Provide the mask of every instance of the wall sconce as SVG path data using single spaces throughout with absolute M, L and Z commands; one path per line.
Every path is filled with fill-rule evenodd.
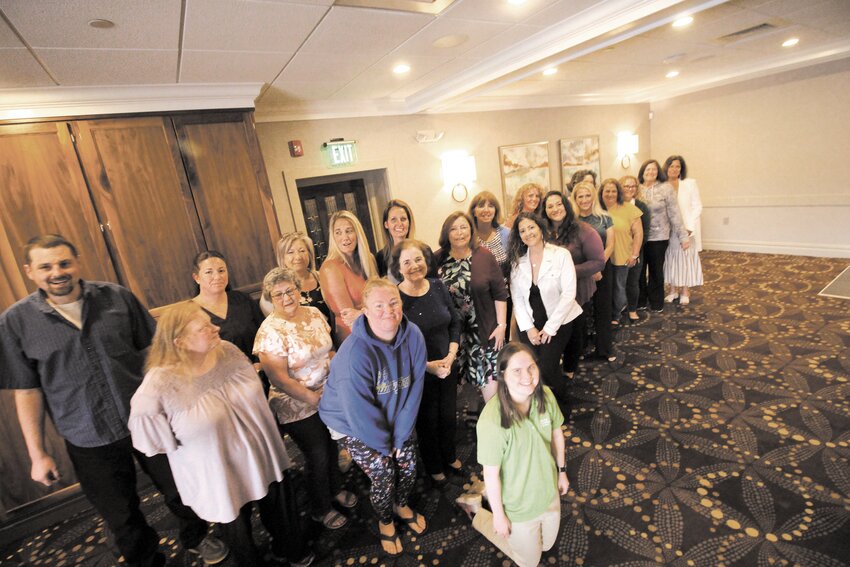
M 445 187 L 451 187 L 451 194 L 453 199 L 457 202 L 463 202 L 468 196 L 468 191 L 467 184 L 471 183 L 477 180 L 477 174 L 475 160 L 474 156 L 470 156 L 465 150 L 456 150 L 441 154 L 443 179 Z
M 639 136 L 628 131 L 624 131 L 617 134 L 617 147 L 618 155 L 621 160 L 621 167 L 624 169 L 628 169 L 631 164 L 631 157 L 638 152 L 639 146 Z

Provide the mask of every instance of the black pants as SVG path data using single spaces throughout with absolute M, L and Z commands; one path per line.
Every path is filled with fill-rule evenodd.
M 229 545 L 235 565 L 251 567 L 264 565 L 252 536 L 251 517 L 253 504 L 257 503 L 261 521 L 271 537 L 271 550 L 277 557 L 285 557 L 291 561 L 302 560 L 308 553 L 300 527 L 298 512 L 295 506 L 295 497 L 289 476 L 284 472 L 284 480 L 272 483 L 266 496 L 255 502 L 249 502 L 240 509 L 240 514 L 234 521 L 219 525 L 223 540 Z
M 612 341 L 612 329 L 611 325 L 612 315 L 613 275 L 610 262 L 608 262 L 602 272 L 603 276 L 597 283 L 597 289 L 593 296 L 593 306 L 594 326 L 596 335 L 595 344 L 595 350 L 597 355 L 607 358 L 613 354 Z
M 416 424 L 420 452 L 426 472 L 431 475 L 450 472 L 447 467 L 456 460 L 456 443 L 455 439 L 457 423 L 456 415 L 457 385 L 456 373 L 454 371 L 443 379 L 426 372 L 422 398 Z
M 669 240 L 662 240 L 660 241 L 649 241 L 645 246 L 645 256 L 648 272 L 647 291 L 650 309 L 657 310 L 663 309 L 664 302 L 664 274 L 663 270 L 664 260 Z
M 582 314 L 572 322 L 572 331 L 563 353 L 563 371 L 570 373 L 574 373 L 577 369 L 580 356 L 583 354 L 585 346 L 585 333 L 587 313 L 591 308 L 591 303 L 589 300 L 583 307 Z
M 564 403 L 568 402 L 568 383 L 562 374 L 561 365 L 561 356 L 570 338 L 573 328 L 573 321 L 561 326 L 548 343 L 537 345 L 531 345 L 526 332 L 519 332 L 521 342 L 531 347 L 536 357 L 543 382 L 552 390 L 558 401 Z
M 146 566 L 164 564 L 164 558 L 158 551 L 158 535 L 146 521 L 140 509 L 136 483 L 136 473 L 134 457 L 162 494 L 166 505 L 179 520 L 180 543 L 187 549 L 196 547 L 206 535 L 207 523 L 202 520 L 188 507 L 183 504 L 175 484 L 166 455 L 148 457 L 132 448 L 131 438 L 127 437 L 112 444 L 90 448 L 77 447 L 66 441 L 66 447 L 84 494 L 103 518 L 115 537 L 116 544 L 129 566 Z
M 305 419 L 285 424 L 279 426 L 281 433 L 288 433 L 304 455 L 307 468 L 307 479 L 314 516 L 323 516 L 330 511 L 333 497 L 342 489 L 342 476 L 338 466 L 338 449 L 337 442 L 333 441 L 327 428 L 317 413 Z
M 627 312 L 635 312 L 638 308 L 641 297 L 641 276 L 644 270 L 644 253 L 642 248 L 637 263 L 629 269 L 626 283 L 627 307 Z M 645 296 L 646 292 L 642 293 Z M 646 301 L 644 296 L 643 300 Z M 645 289 L 645 281 L 644 286 Z

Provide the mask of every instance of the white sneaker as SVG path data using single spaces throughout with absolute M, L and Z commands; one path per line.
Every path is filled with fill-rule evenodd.
M 688 305 L 689 303 L 689 296 L 683 295 L 680 298 L 679 302 L 681 306 Z
M 665 295 L 664 302 L 667 303 L 672 303 L 679 297 L 678 293 L 673 292 L 675 293 L 671 293 L 666 296 Z
M 188 549 L 189 553 L 199 555 L 206 565 L 214 565 L 223 561 L 229 555 L 229 549 L 224 542 L 213 536 L 207 535 L 196 547 Z

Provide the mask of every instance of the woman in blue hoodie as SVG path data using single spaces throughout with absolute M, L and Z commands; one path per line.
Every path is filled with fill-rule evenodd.
M 370 499 L 379 521 L 378 525 L 382 547 L 389 555 L 396 556 L 403 551 L 393 520 L 394 513 L 416 535 L 423 534 L 427 527 L 426 519 L 408 506 L 408 498 L 416 478 L 416 441 L 413 433 L 422 395 L 427 357 L 424 338 L 420 330 L 403 316 L 401 299 L 397 287 L 385 279 L 370 279 L 364 288 L 365 317 L 356 318 L 351 334 L 344 342 L 331 363 L 329 376 L 319 406 L 319 414 L 335 439 L 345 448 L 371 481 Z

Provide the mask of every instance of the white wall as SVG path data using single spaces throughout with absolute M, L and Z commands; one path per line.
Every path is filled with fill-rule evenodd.
M 652 155 L 661 161 L 671 154 L 681 154 L 687 161 L 690 176 L 698 180 L 705 208 L 703 215 L 703 239 L 705 248 L 850 258 L 850 58 L 812 67 L 709 90 L 652 104 L 653 118 L 651 122 Z
M 257 131 L 269 176 L 282 230 L 305 229 L 296 188 L 296 180 L 359 170 L 387 169 L 390 197 L 407 200 L 413 209 L 417 226 L 417 237 L 435 246 L 442 221 L 453 210 L 468 208 L 469 200 L 479 189 L 487 189 L 501 197 L 502 191 L 499 169 L 498 146 L 543 141 L 549 141 L 550 177 L 553 188 L 561 187 L 558 139 L 588 135 L 600 135 L 602 176 L 620 176 L 630 172 L 635 173 L 641 161 L 649 156 L 649 104 L 577 107 L 454 114 L 422 115 L 284 122 L 257 123 Z M 457 204 L 443 186 L 440 155 L 445 151 L 465 149 L 476 158 L 478 181 L 465 202 Z M 359 161 L 355 167 L 343 169 L 330 168 L 325 165 L 320 150 L 321 143 L 339 137 L 357 141 Z M 629 171 L 621 169 L 616 154 L 616 133 L 625 129 L 639 134 L 641 150 Z M 413 138 L 418 130 L 444 131 L 444 137 L 438 143 L 420 144 Z M 306 154 L 298 158 L 290 157 L 286 141 L 300 138 Z

